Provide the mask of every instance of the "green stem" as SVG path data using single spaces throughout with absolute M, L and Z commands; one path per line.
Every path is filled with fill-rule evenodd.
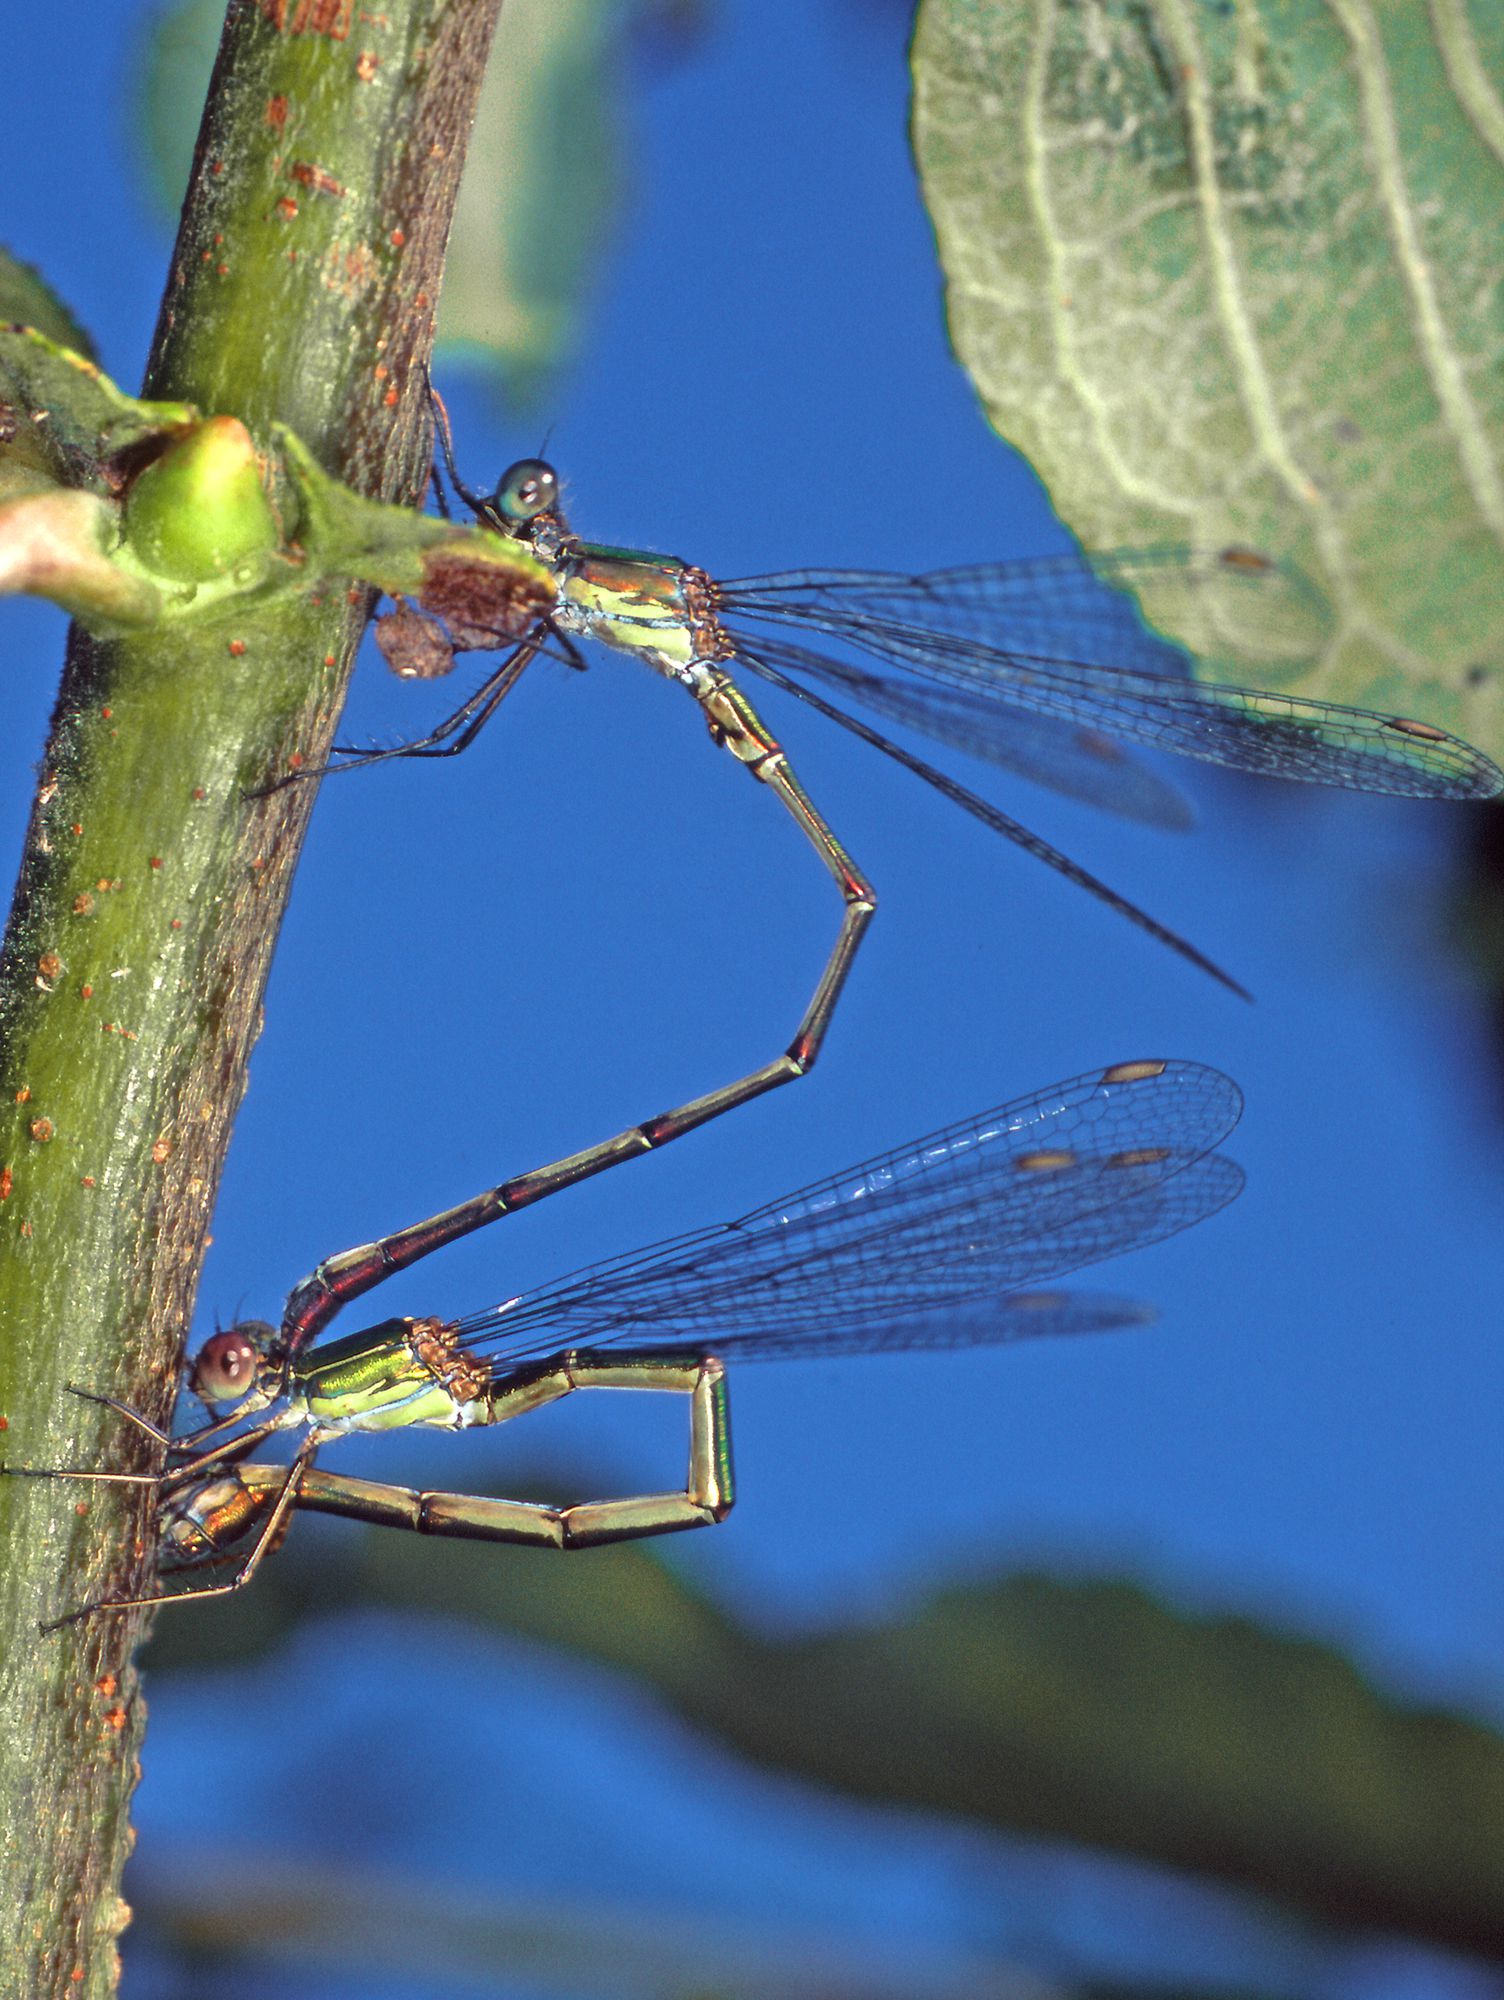
M 369 598 L 344 591 L 257 608 L 227 627 L 104 642 L 73 632 L 0 967 L 0 1395 L 6 1458 L 23 1465 L 142 1464 L 142 1453 L 111 1415 L 65 1394 L 69 1382 L 117 1395 L 160 1421 L 167 1416 L 234 1110 L 243 1092 L 267 969 L 313 797 L 309 786 L 248 799 L 296 750 L 319 762 L 331 735 Z M 367 496 L 412 504 L 424 481 L 428 435 L 421 380 L 461 161 L 499 0 L 385 0 L 381 11 L 231 3 L 147 377 L 151 392 L 240 417 L 263 444 L 273 419 L 290 425 L 329 472 Z M 149 1518 L 141 1497 L 105 1492 L 76 1503 L 58 1487 L 0 1481 L 0 1907 L 12 1920 L 0 1988 L 8 1994 L 105 1996 L 116 1984 L 115 1937 L 128 1917 L 117 1892 L 145 1718 L 131 1662 L 140 1622 L 104 1616 L 42 1641 L 37 1620 L 89 1597 L 129 1593 L 151 1577 Z

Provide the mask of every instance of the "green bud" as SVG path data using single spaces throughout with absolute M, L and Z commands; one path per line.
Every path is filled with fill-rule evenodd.
M 181 582 L 206 583 L 222 576 L 250 557 L 270 554 L 280 543 L 277 520 L 264 489 L 252 438 L 239 419 L 226 415 L 209 418 L 173 443 L 135 479 L 125 499 L 125 533 L 137 559 L 148 570 Z

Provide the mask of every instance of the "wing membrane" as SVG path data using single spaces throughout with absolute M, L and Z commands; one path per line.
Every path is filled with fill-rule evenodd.
M 1242 1183 L 1241 1170 L 1212 1151 L 1237 1120 L 1241 1097 L 1228 1078 L 1199 1064 L 1124 1065 L 1070 1081 L 954 1126 L 721 1225 L 589 1267 L 460 1323 L 464 1342 L 502 1370 L 566 1347 L 676 1349 L 692 1344 L 746 1359 L 991 1342 L 1122 1324 L 1147 1314 L 1118 1300 L 1106 1307 L 1037 1288 L 1079 1267 L 1174 1234 L 1231 1201 Z
M 913 576 L 811 570 L 721 587 L 720 600 L 728 617 L 797 625 L 826 635 L 917 676 L 921 685 L 882 681 L 875 706 L 919 730 L 949 741 L 946 705 L 933 705 L 930 687 L 1071 723 L 1234 768 L 1359 790 L 1454 799 L 1494 796 L 1504 785 L 1504 776 L 1486 756 L 1444 732 L 1381 712 L 1186 678 L 1184 655 L 1113 613 L 1076 602 L 1102 583 L 1103 566 L 1066 559 L 1057 603 L 1029 603 L 1017 565 L 985 565 Z M 796 672 L 861 699 L 868 697 L 839 663 L 807 650 Z

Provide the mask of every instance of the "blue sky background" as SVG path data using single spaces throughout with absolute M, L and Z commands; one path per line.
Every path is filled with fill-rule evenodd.
M 884 1611 L 944 1579 L 1044 1562 L 1074 1573 L 1129 1572 L 1187 1607 L 1234 1610 L 1341 1644 L 1388 1689 L 1504 1720 L 1500 1295 L 1504 1280 L 1499 1092 L 1482 1012 L 1439 940 L 1460 814 L 1174 768 L 1202 814 L 1188 837 L 1139 832 L 973 767 L 960 772 L 1229 966 L 1258 996 L 1245 1007 L 826 724 L 770 694 L 765 707 L 807 785 L 878 887 L 882 905 L 813 1079 L 450 1251 L 387 1289 L 382 1310 L 462 1311 L 586 1260 L 728 1214 L 963 1114 L 1118 1058 L 1173 1053 L 1217 1063 L 1245 1087 L 1243 1199 L 1197 1232 L 1102 1272 L 1103 1285 L 1157 1300 L 1162 1324 L 1113 1339 L 994 1355 L 754 1369 L 735 1381 L 738 1511 L 675 1552 L 744 1615 L 784 1631 Z M 325 786 L 279 950 L 200 1298 L 200 1330 L 245 1312 L 276 1318 L 285 1290 L 317 1260 L 738 1075 L 785 1045 L 828 948 L 838 909 L 826 878 L 775 806 L 709 746 L 690 703 L 627 662 L 598 655 L 588 676 L 534 667 L 476 751 L 452 764 L 392 766 Z M 988 432 L 943 336 L 939 276 L 906 145 L 901 11 L 727 0 L 692 59 L 636 79 L 632 187 L 579 363 L 546 410 L 575 525 L 594 539 L 668 549 L 728 576 L 808 562 L 915 568 L 1067 547 L 1033 475 Z M 153 1682 L 140 1868 L 162 1873 L 190 1840 L 233 1844 L 268 1814 L 285 1850 L 378 1871 L 414 1864 L 434 1837 L 478 1893 L 557 1886 L 560 1855 L 606 1899 L 755 1924 L 763 1914 L 944 1973 L 1056 1934 L 1086 1963 L 1189 1950 L 1194 1925 L 1147 1923 L 1114 1869 L 1060 1898 L 1075 1863 L 823 1802 L 708 1753 L 607 1677 L 447 1628 L 373 1619 L 317 1626 L 270 1670 Z M 127 386 L 140 379 L 169 240 L 141 193 L 126 98 L 138 9 L 60 0 L 9 25 L 11 74 L 31 79 L 0 128 L 4 237 L 47 271 Z M 680 1436 L 635 1399 L 577 1398 L 533 1432 L 350 1452 L 347 1468 L 449 1486 L 558 1449 L 612 1490 L 663 1484 Z M 519 1750 L 482 1814 L 463 1763 L 397 1755 L 338 1799 L 306 1785 L 310 1740 L 402 1675 L 515 1726 Z M 17 853 L 63 639 L 60 616 L 9 603 L 0 702 L 3 836 Z M 1300 1963 L 1316 1992 L 1390 1996 L 1483 1990 L 1434 1961 L 1339 1952 Z M 539 438 L 442 362 L 465 472 L 481 486 Z M 345 737 L 415 734 L 448 692 L 394 684 L 373 652 L 358 672 Z M 228 1751 L 217 1718 L 244 1700 L 281 1716 L 273 1745 Z M 175 1990 L 149 1950 L 128 1951 L 128 1997 Z M 283 1993 L 373 1992 L 324 1971 Z M 1208 1951 L 1235 1919 L 1203 1907 Z

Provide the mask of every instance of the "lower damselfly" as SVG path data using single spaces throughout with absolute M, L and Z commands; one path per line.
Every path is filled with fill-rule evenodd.
M 1193 678 L 1190 655 L 1147 630 L 1126 590 L 1200 612 L 1208 633 L 1262 634 L 1286 670 L 1324 624 L 1325 604 L 1300 575 L 1248 549 L 1157 549 L 989 563 L 912 575 L 814 568 L 724 581 L 674 557 L 582 541 L 561 511 L 558 473 L 542 458 L 514 463 L 489 494 L 470 488 L 459 474 L 443 401 L 431 392 L 444 467 L 454 491 L 482 525 L 525 546 L 551 573 L 554 599 L 472 695 L 424 737 L 386 750 L 335 752 L 344 770 L 394 757 L 446 757 L 467 748 L 533 659 L 546 652 L 583 668 L 582 640 L 627 654 L 683 688 L 697 704 L 714 742 L 728 750 L 784 806 L 836 883 L 844 907 L 838 932 L 793 1039 L 775 1059 L 638 1127 L 639 1151 L 657 1147 L 734 1107 L 805 1074 L 813 1066 L 876 902 L 874 889 L 795 775 L 784 749 L 733 677 L 733 668 L 794 697 L 914 773 L 978 820 L 1066 876 L 1241 994 L 1242 988 L 1196 949 L 1011 816 L 846 710 L 843 701 L 1090 803 L 1163 827 L 1189 822 L 1181 795 L 1122 746 L 1129 742 L 1247 771 L 1358 790 L 1448 800 L 1487 798 L 1504 789 L 1504 772 L 1466 743 L 1423 721 Z M 463 590 L 417 672 L 462 648 L 502 642 L 467 628 Z M 800 642 L 810 632 L 858 656 L 845 660 Z
M 155 1472 L 29 1471 L 31 1475 L 152 1486 L 167 1555 L 191 1568 L 244 1548 L 230 1582 L 84 1606 L 65 1617 L 235 1591 L 250 1580 L 296 1507 L 429 1533 L 570 1549 L 705 1526 L 724 1518 L 733 1501 L 726 1370 L 745 1362 L 986 1346 L 1143 1324 L 1153 1313 L 1137 1301 L 1055 1289 L 1066 1273 L 1171 1236 L 1221 1209 L 1242 1187 L 1242 1170 L 1216 1150 L 1240 1116 L 1240 1091 L 1224 1074 L 1195 1062 L 1155 1059 L 1121 1063 L 1041 1090 L 808 1186 L 739 1218 L 596 1264 L 458 1319 L 395 1317 L 344 1336 L 307 1343 L 297 1287 L 280 1330 L 251 1320 L 210 1336 L 190 1369 L 187 1386 L 217 1417 L 177 1438 L 114 1402 L 165 1454 Z M 646 1389 L 684 1394 L 690 1402 L 689 1472 L 682 1490 L 557 1507 L 334 1477 L 315 1467 L 316 1453 L 344 1435 L 498 1425 L 586 1388 Z M 289 1464 L 248 1463 L 251 1454 L 283 1432 L 298 1440 Z M 346 1256 L 369 1269 L 375 1244 Z M 332 1258 L 322 1271 L 354 1268 Z

